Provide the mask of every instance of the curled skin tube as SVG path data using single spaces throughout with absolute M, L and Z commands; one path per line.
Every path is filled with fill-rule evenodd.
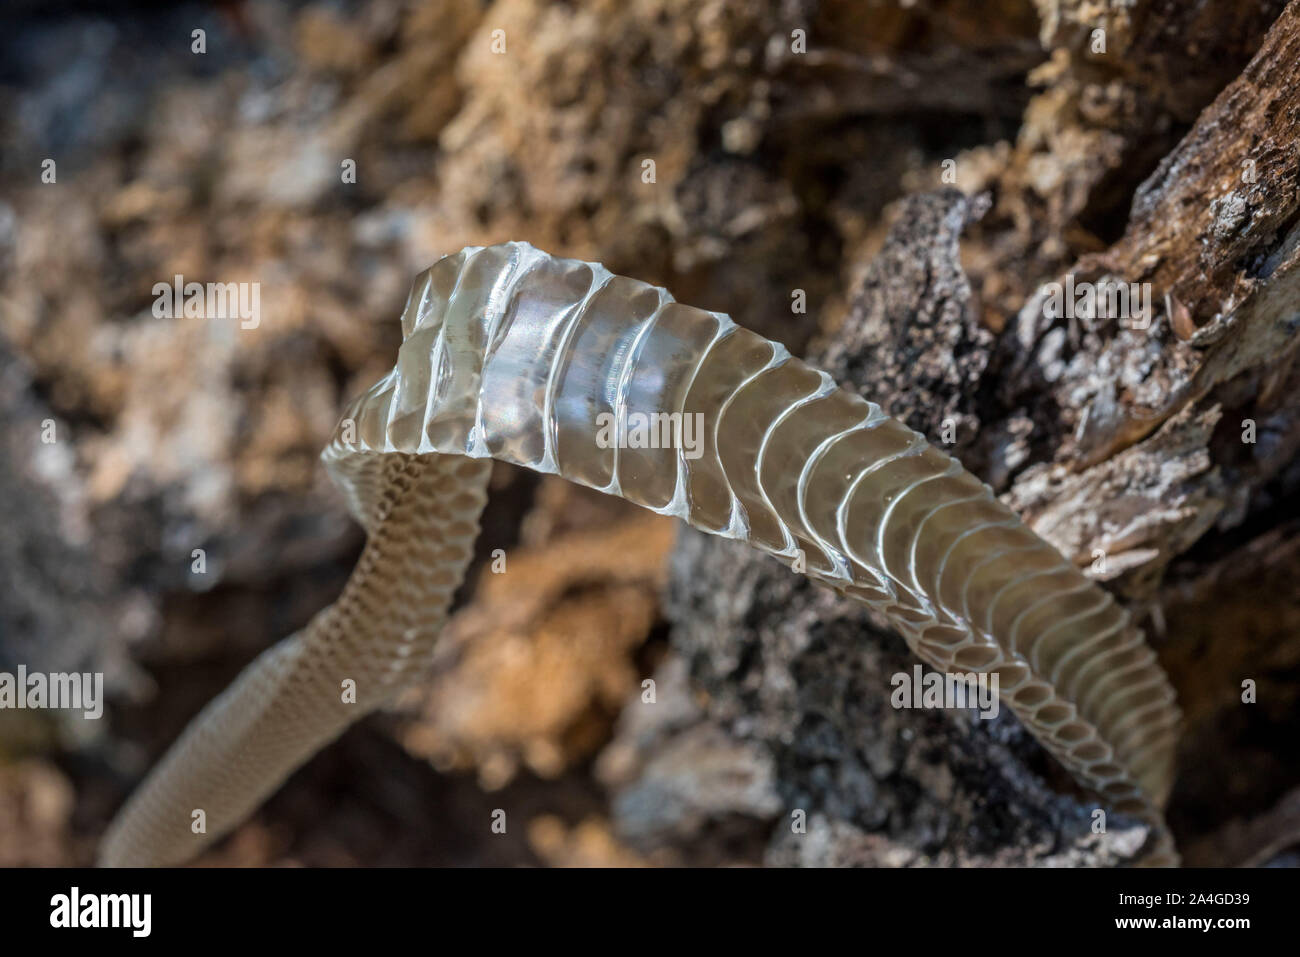
M 402 317 L 404 339 L 395 369 L 352 404 L 321 457 L 367 535 L 367 545 L 341 596 L 300 631 L 264 653 L 193 721 L 110 826 L 100 852 L 104 865 L 181 863 L 239 823 L 307 759 L 364 714 L 384 706 L 425 672 L 450 602 L 471 558 L 492 458 L 561 476 L 760 549 L 886 615 L 921 661 L 942 672 L 997 673 L 1001 699 L 1079 782 L 1151 828 L 1142 864 L 1175 865 L 1178 859 L 1160 809 L 1170 788 L 1179 715 L 1171 684 L 1119 604 L 1031 531 L 962 465 L 868 402 L 725 316 L 679 304 L 663 289 L 611 274 L 601 265 L 552 257 L 524 243 L 509 243 L 448 255 L 416 279 Z M 340 691 L 354 681 L 355 703 Z M 198 810 L 207 828 L 194 834 Z

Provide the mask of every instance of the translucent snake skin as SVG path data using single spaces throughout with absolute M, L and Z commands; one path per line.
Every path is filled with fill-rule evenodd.
M 998 672 L 1002 700 L 1079 782 L 1152 828 L 1142 863 L 1170 865 L 1178 861 L 1160 809 L 1170 786 L 1179 715 L 1171 686 L 1142 637 L 1118 603 L 1031 531 L 955 460 L 871 404 L 722 314 L 681 306 L 665 290 L 612 274 L 601 265 L 551 257 L 524 243 L 508 243 L 447 256 L 417 278 L 401 320 L 404 336 L 396 368 L 351 406 L 322 458 L 369 538 L 342 596 L 300 631 L 267 651 L 197 717 L 115 820 L 101 847 L 101 861 L 110 865 L 173 864 L 187 859 L 238 823 L 317 750 L 421 676 L 471 556 L 492 458 L 563 476 L 719 535 L 748 542 L 886 615 L 921 660 L 939 671 Z M 635 448 L 627 427 L 634 412 L 699 414 L 703 432 L 695 447 Z M 616 442 L 599 436 L 602 412 L 619 424 Z M 344 704 L 341 686 L 356 681 L 357 702 Z M 190 827 L 199 808 L 207 815 L 204 833 Z

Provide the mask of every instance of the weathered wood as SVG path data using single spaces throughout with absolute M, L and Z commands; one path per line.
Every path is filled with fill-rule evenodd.
M 1289 5 L 1244 70 L 1211 104 L 1137 192 L 1127 227 L 1118 241 L 1043 279 L 1151 284 L 1151 323 L 1053 315 L 1045 306 L 1051 289 L 1030 284 L 1014 319 L 995 339 L 980 322 L 1001 210 L 973 229 L 982 281 L 975 294 L 958 260 L 958 237 L 982 208 L 952 194 L 912 198 L 897 212 L 895 228 L 850 299 L 845 318 L 814 358 L 938 442 L 943 422 L 959 422 L 957 450 L 966 465 L 995 483 L 1044 536 L 1144 609 L 1159 595 L 1169 564 L 1197 543 L 1275 506 L 1279 486 L 1293 488 L 1300 429 L 1296 366 L 1300 312 L 1300 200 L 1294 151 L 1300 120 L 1300 4 Z M 771 770 L 736 790 L 731 804 L 771 862 L 888 864 L 1005 862 L 1113 864 L 1124 859 L 1136 836 L 1113 819 L 1106 835 L 1088 833 L 1089 799 L 1071 791 L 1014 722 L 894 710 L 888 704 L 889 676 L 911 666 L 902 646 L 861 613 L 766 561 L 688 533 L 675 554 L 671 610 L 674 646 L 705 702 L 668 732 L 641 729 L 640 772 L 622 771 L 617 809 L 625 833 L 669 843 L 702 833 L 701 810 L 684 797 L 693 791 L 660 760 L 677 741 L 703 734 L 715 750 L 771 756 Z M 1267 10 L 1181 14 L 1168 4 L 1137 4 L 1120 32 L 1124 67 L 1074 66 L 1074 78 L 1108 69 L 1146 105 L 1128 115 L 1119 140 L 1130 144 L 1144 118 L 1178 115 L 1213 91 L 1204 78 L 1178 75 L 1219 23 L 1222 44 L 1238 52 Z M 1044 34 L 1078 43 L 1077 5 L 1058 4 Z M 1088 201 L 1053 216 L 1047 229 L 1058 250 Z M 807 836 L 792 835 L 789 813 L 802 807 L 811 821 Z M 1268 438 L 1243 444 L 1241 418 L 1253 418 Z M 654 794 L 674 793 L 678 802 L 647 817 Z M 1164 63 L 1164 87 L 1140 66 Z M 1185 651 L 1169 641 L 1162 652 L 1176 663 Z M 1158 44 L 1149 34 L 1160 23 L 1167 30 Z M 1224 675 L 1227 700 L 1237 675 Z

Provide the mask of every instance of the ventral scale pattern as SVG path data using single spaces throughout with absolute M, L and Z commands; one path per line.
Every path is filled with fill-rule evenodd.
M 1179 715 L 1170 683 L 1123 607 L 1029 529 L 961 464 L 869 402 L 724 315 L 681 305 L 663 289 L 613 274 L 598 264 L 552 257 L 524 243 L 508 243 L 447 256 L 417 278 L 402 318 L 404 339 L 395 368 L 351 406 L 322 458 L 370 540 L 344 595 L 301 632 L 265 654 L 197 719 L 114 824 L 103 853 L 108 863 L 174 863 L 237 822 L 321 745 L 418 676 L 443 623 L 449 596 L 464 574 L 485 496 L 488 458 L 555 474 L 763 550 L 886 615 L 921 660 L 941 671 L 998 672 L 1001 697 L 1054 756 L 1111 808 L 1140 817 L 1152 827 L 1145 862 L 1168 865 L 1177 861 L 1160 809 L 1169 791 Z M 339 679 L 360 675 L 371 696 L 350 708 L 337 705 Z M 189 807 L 207 807 L 209 835 L 190 834 Z M 638 425 L 649 420 L 679 441 L 647 442 Z

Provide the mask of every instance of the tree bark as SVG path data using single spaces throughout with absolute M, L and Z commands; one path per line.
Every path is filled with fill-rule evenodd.
M 1295 841 L 1263 842 L 1260 825 L 1234 824 L 1228 836 L 1205 836 L 1206 821 L 1265 811 L 1290 822 L 1294 774 L 1250 739 L 1263 721 L 1240 696 L 1244 677 L 1275 678 L 1300 659 L 1300 637 L 1282 632 L 1266 657 L 1258 644 L 1196 627 L 1200 612 L 1242 611 L 1230 564 L 1285 581 L 1296 566 L 1294 499 L 1299 469 L 1300 167 L 1295 158 L 1300 106 L 1300 4 L 1292 3 L 1278 16 L 1251 59 L 1136 190 L 1127 224 L 1115 242 L 1073 261 L 1029 251 L 1025 236 L 1059 251 L 1112 179 L 1072 171 L 1079 198 L 1016 236 L 1006 211 L 1026 196 L 1026 157 L 1016 156 L 978 190 L 914 196 L 899 204 L 890 234 L 849 298 L 845 312 L 808 358 L 961 458 L 1064 554 L 1128 600 L 1173 676 L 1190 716 L 1170 815 L 1201 863 L 1258 863 Z M 1088 827 L 1096 800 L 1078 791 L 1009 714 L 984 723 L 961 713 L 896 710 L 889 706 L 890 675 L 914 667 L 904 643 L 860 608 L 793 575 L 774 561 L 688 530 L 673 555 L 670 607 L 673 655 L 660 671 L 664 681 L 698 704 L 655 720 L 628 716 L 606 778 L 619 790 L 614 813 L 623 833 L 644 843 L 708 848 L 707 834 L 727 833 L 711 860 L 747 852 L 772 864 L 1118 864 L 1141 844 L 1141 830 L 1113 817 L 1104 835 Z M 1074 20 L 1078 4 L 1045 4 L 1044 34 L 1063 55 L 1050 96 L 1082 99 L 1100 75 L 1129 97 L 1121 121 L 1105 131 L 1081 113 L 1075 128 L 1085 142 L 1108 140 L 1116 156 L 1130 155 L 1146 124 L 1179 116 L 1214 93 L 1213 76 L 1266 22 L 1218 4 L 1184 16 L 1167 4 L 1136 4 L 1111 38 L 1123 54 L 1119 66 L 1080 59 L 1091 34 Z M 1053 279 L 1063 285 L 1129 283 L 1152 297 L 1146 316 L 1063 315 L 1049 307 Z M 1245 755 L 1252 780 L 1223 785 L 1227 754 Z M 1270 627 L 1295 623 L 1295 601 L 1274 595 Z M 1221 55 L 1206 73 L 1188 74 L 1202 41 Z M 1295 692 L 1279 688 L 1267 711 L 1275 720 Z M 961 266 L 965 230 L 978 291 Z M 1037 286 L 1007 273 L 1036 264 Z M 1165 608 L 1187 631 L 1165 631 Z M 1153 23 L 1163 30 L 1158 49 L 1149 42 Z M 1216 794 L 1228 806 L 1204 813 Z

